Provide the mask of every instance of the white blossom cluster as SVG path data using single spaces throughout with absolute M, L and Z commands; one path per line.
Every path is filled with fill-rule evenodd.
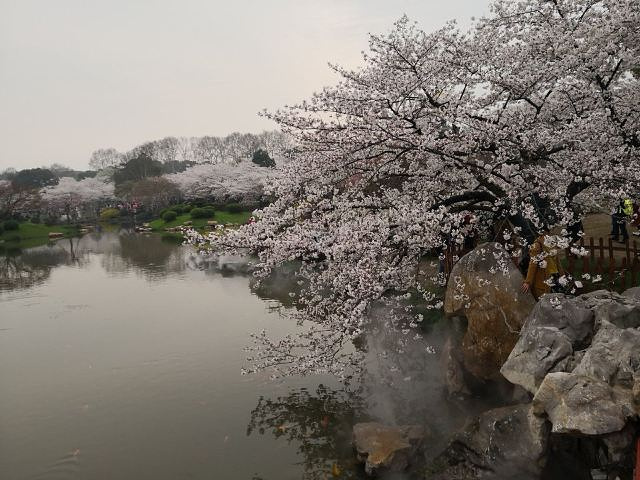
M 163 177 L 176 185 L 186 200 L 199 199 L 208 199 L 219 203 L 236 202 L 252 205 L 258 204 L 264 195 L 264 186 L 275 174 L 274 169 L 258 166 L 248 161 L 244 161 L 237 164 L 225 163 L 196 165 L 180 173 L 166 175 Z
M 92 208 L 100 205 L 101 203 L 114 198 L 114 188 L 113 184 L 104 182 L 96 178 L 86 178 L 81 180 L 77 180 L 71 177 L 62 177 L 56 185 L 44 188 L 40 193 L 44 206 L 50 213 L 71 215 L 75 217 L 80 209 L 87 208 Z
M 312 326 L 297 336 L 275 341 L 263 333 L 255 337 L 254 368 L 274 368 L 278 374 L 324 371 L 341 375 L 358 360 L 342 348 L 361 335 L 373 302 L 421 288 L 418 266 L 425 255 L 437 255 L 443 246 L 461 243 L 474 227 L 485 232 L 502 219 L 515 226 L 524 238 L 546 227 L 569 224 L 574 219 L 573 198 L 587 189 L 595 196 L 637 191 L 640 183 L 640 91 L 638 78 L 631 73 L 640 59 L 640 3 L 635 0 L 498 0 L 493 2 L 490 17 L 479 19 L 469 32 L 462 32 L 452 23 L 433 33 L 425 33 L 404 17 L 387 36 L 372 36 L 364 66 L 356 71 L 333 66 L 343 80 L 301 103 L 266 115 L 297 141 L 292 161 L 281 167 L 272 188 L 276 201 L 258 213 L 259 221 L 223 236 L 191 237 L 191 241 L 217 249 L 248 248 L 258 254 L 257 273 L 264 275 L 276 266 L 295 260 L 302 262 L 298 274 L 305 282 L 294 316 Z

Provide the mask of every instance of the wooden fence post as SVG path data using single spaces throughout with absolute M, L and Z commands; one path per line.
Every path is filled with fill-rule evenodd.
M 598 240 L 599 252 L 599 256 L 602 261 L 604 258 L 604 254 L 603 239 L 601 236 Z
M 609 258 L 612 259 L 614 258 L 613 247 L 613 242 L 611 238 L 609 236 L 608 241 L 608 246 L 609 254 Z

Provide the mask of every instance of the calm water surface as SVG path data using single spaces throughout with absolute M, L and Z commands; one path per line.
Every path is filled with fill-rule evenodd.
M 244 265 L 236 260 L 204 261 L 189 248 L 154 237 L 124 232 L 90 233 L 80 239 L 62 240 L 53 245 L 0 254 L 0 479 L 174 480 L 179 479 L 316 480 L 365 478 L 361 467 L 355 464 L 349 433 L 354 422 L 370 419 L 390 424 L 422 424 L 430 430 L 427 454 L 437 452 L 470 415 L 488 407 L 485 402 L 460 404 L 444 397 L 442 359 L 437 355 L 450 332 L 451 322 L 435 322 L 424 334 L 406 330 L 401 333 L 384 326 L 388 311 L 372 312 L 372 328 L 364 340 L 366 347 L 365 372 L 347 392 L 335 379 L 317 376 L 274 381 L 263 375 L 241 376 L 249 334 L 265 329 L 274 337 L 291 332 L 295 324 L 278 313 L 296 282 L 282 271 L 269 284 L 253 291 Z
M 274 311 L 277 301 L 260 298 L 251 292 L 248 276 L 234 273 L 234 265 L 202 267 L 189 248 L 161 241 L 159 237 L 112 231 L 0 256 L 0 479 L 274 479 L 325 478 L 336 455 L 348 459 L 351 455 L 341 443 L 343 424 L 352 415 L 347 400 L 334 391 L 336 381 L 317 377 L 275 382 L 261 375 L 241 376 L 249 333 L 265 329 L 274 334 L 288 333 L 293 325 Z M 321 452 L 301 453 L 300 448 L 308 443 L 306 427 L 321 432 L 314 445 L 330 445 Z M 356 467 L 343 475 L 349 478 L 360 477 Z

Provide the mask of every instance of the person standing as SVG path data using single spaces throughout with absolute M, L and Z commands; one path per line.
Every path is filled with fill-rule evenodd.
M 528 268 L 526 278 L 522 285 L 522 293 L 531 292 L 537 301 L 543 294 L 552 292 L 552 283 L 557 283 L 558 279 L 563 271 L 558 255 L 557 248 L 548 245 L 548 231 L 544 231 L 533 243 L 530 248 L 530 259 Z
M 612 231 L 611 235 L 616 242 L 627 243 L 629 236 L 626 227 L 626 207 L 624 199 L 620 199 L 617 205 L 614 209 L 612 216 Z M 619 239 L 622 234 L 622 240 Z

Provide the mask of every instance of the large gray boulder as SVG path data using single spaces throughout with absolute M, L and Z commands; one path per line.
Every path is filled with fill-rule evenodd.
M 618 386 L 628 389 L 633 389 L 635 379 L 640 373 L 640 330 L 631 328 L 619 328 L 609 322 L 603 321 L 590 346 L 584 354 L 580 362 L 573 371 L 576 374 L 594 378 L 612 386 Z
M 623 430 L 630 420 L 637 419 L 640 413 L 640 300 L 636 300 L 635 292 L 626 292 L 622 295 L 605 291 L 599 291 L 574 298 L 553 294 L 543 296 L 523 326 L 520 338 L 501 370 L 506 379 L 534 393 L 533 408 L 535 413 L 551 422 L 553 433 L 589 435 L 609 435 Z
M 592 435 L 602 435 L 621 431 L 630 419 L 638 414 L 633 406 L 631 391 L 627 389 L 613 388 L 606 383 L 586 376 L 573 373 L 558 372 L 548 374 L 545 378 L 533 399 L 533 411 L 538 415 L 548 417 L 552 427 L 552 433 Z
M 633 287 L 623 292 L 623 296 L 624 296 L 633 300 L 637 302 L 640 302 L 640 287 Z
M 353 443 L 359 461 L 365 464 L 365 472 L 369 475 L 376 475 L 383 472 L 402 472 L 411 464 L 415 462 L 420 452 L 420 448 L 425 436 L 425 428 L 415 425 L 395 427 L 372 422 L 354 424 L 353 431 Z
M 444 309 L 446 314 L 466 317 L 468 325 L 462 344 L 462 359 L 465 369 L 481 380 L 500 380 L 500 368 L 509 355 L 519 337 L 520 330 L 527 316 L 536 303 L 531 294 L 521 292 L 523 277 L 503 247 L 497 243 L 484 243 L 460 259 L 453 267 L 445 295 Z
M 604 321 L 611 323 L 621 328 L 635 328 L 640 327 L 640 299 L 638 291 L 638 287 L 626 291 L 621 295 L 614 292 L 603 290 L 595 291 L 578 297 L 580 302 L 587 308 L 591 309 L 595 313 L 596 328 Z
M 530 392 L 534 394 L 547 373 L 557 371 L 570 371 L 574 359 L 573 352 L 587 344 L 593 332 L 595 321 L 595 313 L 580 302 L 559 294 L 543 295 L 527 319 L 518 341 L 501 369 L 502 375 L 512 383 L 522 386 Z
M 530 392 L 535 393 L 547 374 L 557 369 L 563 370 L 571 360 L 573 351 L 570 339 L 555 327 L 536 327 L 528 330 L 524 333 L 507 360 L 501 369 L 503 376 L 512 383 L 521 386 Z
M 434 480 L 466 480 L 484 478 L 499 478 L 538 479 L 544 465 L 548 434 L 548 423 L 532 413 L 531 404 L 499 408 L 487 411 L 469 422 L 464 429 L 454 436 L 446 449 L 427 466 L 425 479 Z

